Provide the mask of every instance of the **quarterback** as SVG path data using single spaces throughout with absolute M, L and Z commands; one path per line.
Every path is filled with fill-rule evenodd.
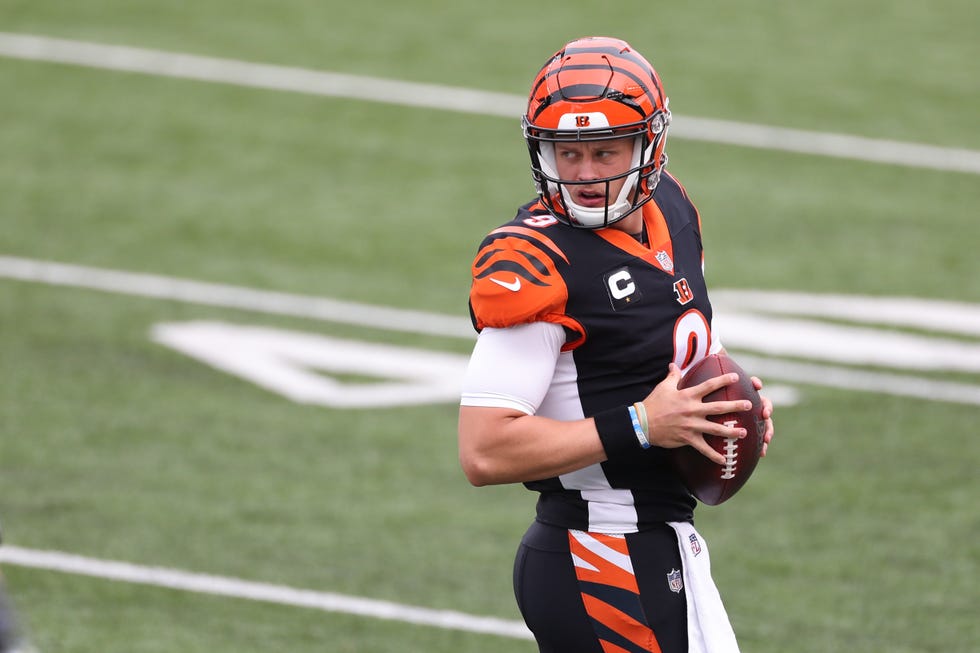
M 570 42 L 548 59 L 533 82 L 522 123 L 538 197 L 518 209 L 514 218 L 486 235 L 473 259 L 469 310 L 478 336 L 463 385 L 458 430 L 460 463 L 473 486 L 519 482 L 538 494 L 536 516 L 520 543 L 513 569 L 517 604 L 541 651 L 568 653 L 738 651 L 735 636 L 711 576 L 707 545 L 692 525 L 696 502 L 668 463 L 667 449 L 690 445 L 721 465 L 725 458 L 707 445 L 705 437 L 744 437 L 746 430 L 709 421 L 709 416 L 748 409 L 742 401 L 701 402 L 704 396 L 735 381 L 735 374 L 721 375 L 679 391 L 682 370 L 723 347 L 712 329 L 712 309 L 704 279 L 701 217 L 681 183 L 667 171 L 665 147 L 671 116 L 662 82 L 648 61 L 624 41 L 592 36 Z M 763 398 L 766 447 L 773 436 L 771 401 Z

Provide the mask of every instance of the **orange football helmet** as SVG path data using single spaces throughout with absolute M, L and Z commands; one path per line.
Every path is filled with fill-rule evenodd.
M 575 227 L 593 229 L 604 228 L 624 218 L 651 199 L 667 160 L 665 149 L 667 132 L 671 117 L 662 83 L 651 64 L 623 40 L 604 37 L 588 37 L 569 42 L 546 62 L 532 84 L 526 113 L 522 119 L 522 129 L 530 152 L 532 177 L 542 203 L 560 221 Z M 629 170 L 619 175 L 586 181 L 563 179 L 558 177 L 554 143 L 561 141 L 610 140 L 635 136 L 632 164 Z M 606 197 L 604 208 L 587 208 L 573 202 L 566 186 L 605 183 Z M 621 178 L 627 179 L 617 197 L 609 198 L 610 183 Z

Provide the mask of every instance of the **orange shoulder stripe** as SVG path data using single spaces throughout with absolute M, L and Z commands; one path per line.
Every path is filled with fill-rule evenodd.
M 510 226 L 505 226 L 497 229 L 491 232 L 491 235 L 498 234 L 517 234 L 527 236 L 536 240 L 560 257 L 568 264 L 568 260 L 565 255 L 550 238 L 536 231 L 526 227 Z

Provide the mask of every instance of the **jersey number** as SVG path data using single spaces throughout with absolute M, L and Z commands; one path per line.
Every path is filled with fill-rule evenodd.
M 549 215 L 539 217 L 527 218 L 523 221 L 528 226 L 541 228 L 553 225 L 557 223 L 557 219 L 553 216 Z
M 704 315 L 696 309 L 691 309 L 684 313 L 676 322 L 674 328 L 674 353 L 673 362 L 684 371 L 692 364 L 707 356 L 710 346 L 710 326 Z

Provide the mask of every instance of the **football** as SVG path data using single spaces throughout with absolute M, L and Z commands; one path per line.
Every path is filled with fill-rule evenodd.
M 719 423 L 736 425 L 746 429 L 748 435 L 742 439 L 705 435 L 705 440 L 713 449 L 726 457 L 726 464 L 720 466 L 689 445 L 670 450 L 672 463 L 689 491 L 701 502 L 710 505 L 718 505 L 729 499 L 744 486 L 755 469 L 761 455 L 766 427 L 762 414 L 763 404 L 748 375 L 730 356 L 714 353 L 699 361 L 687 370 L 678 385 L 679 389 L 694 386 L 719 375 L 735 372 L 740 376 L 738 381 L 706 395 L 702 401 L 707 402 L 747 399 L 753 403 L 750 411 L 707 416 L 709 420 Z

